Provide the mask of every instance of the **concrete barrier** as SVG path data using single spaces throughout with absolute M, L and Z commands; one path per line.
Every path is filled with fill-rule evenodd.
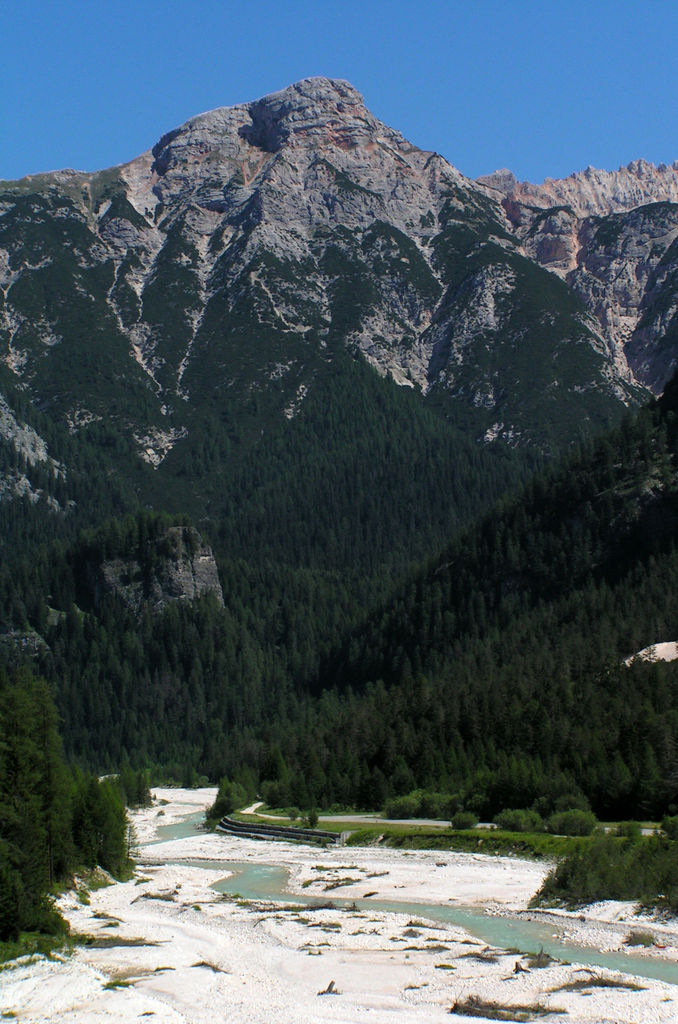
M 343 834 L 315 829 L 254 823 L 246 823 L 224 816 L 217 826 L 217 830 L 230 834 L 251 838 L 273 838 L 284 839 L 288 841 L 322 842 L 341 843 Z

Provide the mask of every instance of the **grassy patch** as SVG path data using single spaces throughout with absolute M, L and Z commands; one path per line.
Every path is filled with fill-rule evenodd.
M 632 930 L 624 940 L 624 944 L 630 946 L 637 946 L 650 947 L 655 945 L 656 939 L 654 935 L 651 932 L 642 930 Z
M 560 986 L 551 990 L 552 992 L 569 991 L 581 991 L 593 988 L 600 988 L 623 989 L 634 991 L 644 991 L 645 987 L 631 981 L 608 977 L 602 975 L 594 974 L 587 977 L 577 979 L 567 982 Z
M 360 878 L 344 877 L 346 878 L 341 878 L 328 883 L 324 886 L 323 891 L 330 891 L 334 889 L 359 883 L 363 880 Z M 367 877 L 373 877 L 372 875 Z
M 513 1005 L 503 1004 L 490 1000 L 485 1000 L 478 996 L 471 995 L 463 1000 L 457 1000 L 449 1012 L 462 1016 L 481 1018 L 488 1020 L 519 1022 L 529 1021 L 535 1018 L 557 1013 L 564 1013 L 564 1010 L 556 1008 L 548 1008 L 539 1003 L 527 1005 Z
M 477 952 L 472 951 L 462 954 L 462 958 L 472 959 L 482 963 L 497 963 L 499 960 L 497 953 L 489 949 L 485 949 Z
M 52 935 L 34 932 L 21 933 L 17 940 L 0 942 L 0 964 L 8 964 L 21 957 L 35 957 L 42 956 L 49 958 L 54 953 L 62 950 L 71 948 L 74 943 L 74 936 Z
M 139 900 L 153 900 L 167 902 L 174 902 L 175 898 L 178 894 L 177 889 L 170 892 L 146 893 L 142 894 L 131 902 L 135 903 Z
M 72 937 L 73 943 L 96 949 L 123 947 L 147 947 L 160 945 L 160 943 L 150 940 L 134 937 L 111 936 L 79 934 Z
M 113 880 L 100 869 L 96 868 L 81 876 L 89 891 L 92 892 L 109 887 L 114 884 Z
M 466 852 L 481 852 L 490 855 L 501 855 L 522 857 L 536 860 L 557 859 L 570 853 L 583 840 L 541 833 L 511 833 L 499 829 L 487 830 L 470 829 L 462 831 L 444 830 L 440 829 L 436 831 L 418 826 L 381 824 L 377 827 L 360 828 L 352 832 L 348 840 L 349 846 L 372 846 L 377 845 L 401 849 L 448 850 Z
M 118 928 L 121 923 L 121 919 L 99 912 L 93 914 L 94 918 L 103 922 L 102 925 L 103 928 Z

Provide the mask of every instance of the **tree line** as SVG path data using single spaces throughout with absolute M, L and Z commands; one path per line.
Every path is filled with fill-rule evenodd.
M 101 779 L 64 761 L 56 708 L 46 681 L 35 677 L 24 667 L 10 674 L 0 670 L 0 940 L 16 939 L 22 931 L 64 932 L 65 927 L 51 901 L 57 886 L 70 879 L 75 870 L 99 865 L 119 878 L 129 866 L 128 829 L 125 804 L 143 803 L 149 797 L 143 774 L 126 765 L 121 776 Z
M 68 756 L 89 769 L 114 772 L 124 762 L 181 780 L 197 776 L 227 780 L 282 806 L 376 808 L 416 790 L 447 794 L 452 808 L 488 818 L 505 809 L 529 809 L 543 817 L 571 808 L 590 808 L 601 817 L 646 817 L 672 813 L 678 801 L 676 665 L 624 663 L 624 658 L 648 644 L 678 635 L 678 625 L 670 597 L 678 583 L 676 452 L 678 401 L 669 387 L 663 400 L 534 478 L 517 497 L 506 498 L 475 526 L 467 527 L 422 566 L 393 575 L 313 567 L 276 560 L 219 557 L 225 608 L 208 595 L 193 603 L 175 602 L 156 615 L 147 606 L 137 615 L 114 593 L 93 599 L 84 565 L 126 553 L 151 569 L 167 519 L 147 511 L 93 530 L 76 542 L 43 549 L 10 570 L 0 568 L 0 618 L 15 629 L 33 629 L 43 642 L 32 657 L 52 686 L 64 724 Z M 21 658 L 15 646 L 5 643 L 4 659 Z

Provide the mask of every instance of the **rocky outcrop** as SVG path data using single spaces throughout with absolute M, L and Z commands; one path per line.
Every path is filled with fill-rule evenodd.
M 54 460 L 49 459 L 47 444 L 41 436 L 31 427 L 18 421 L 5 399 L 0 394 L 0 437 L 10 442 L 17 454 L 22 457 L 29 466 L 34 466 L 40 463 L 49 463 L 55 472 L 63 470 Z
M 151 549 L 144 552 L 144 559 L 121 557 L 104 561 L 97 566 L 89 565 L 87 573 L 96 603 L 109 594 L 116 594 L 138 615 L 146 604 L 157 612 L 173 601 L 192 601 L 208 593 L 212 593 L 223 607 L 224 602 L 216 564 L 210 548 L 204 545 L 197 531 L 190 527 L 170 527 L 154 541 Z
M 527 256 L 567 281 L 596 319 L 598 330 L 617 374 L 623 379 L 635 382 L 659 394 L 678 364 L 678 284 L 675 241 L 678 236 L 678 163 L 656 166 L 640 159 L 612 173 L 591 168 L 560 180 L 547 179 L 541 186 L 518 182 L 510 172 L 499 171 L 480 180 L 502 198 L 502 204 Z

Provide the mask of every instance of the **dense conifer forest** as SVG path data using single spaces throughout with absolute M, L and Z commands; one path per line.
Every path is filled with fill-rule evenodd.
M 450 812 L 466 810 L 487 818 L 506 808 L 532 808 L 543 816 L 571 807 L 590 807 L 603 818 L 654 817 L 675 812 L 678 802 L 678 670 L 674 664 L 623 663 L 633 651 L 678 635 L 672 595 L 678 582 L 676 452 L 676 385 L 662 400 L 534 477 L 516 496 L 503 498 L 478 524 L 465 526 L 423 567 L 399 556 L 395 565 L 384 554 L 391 528 L 395 550 L 402 516 L 385 517 L 380 553 L 364 573 L 345 552 L 364 550 L 375 528 L 354 539 L 347 480 L 336 484 L 333 557 L 320 567 L 320 532 L 300 553 L 281 527 L 240 546 L 249 557 L 233 557 L 235 530 L 211 526 L 226 607 L 210 595 L 136 613 L 114 593 L 94 597 L 86 566 L 123 555 L 134 556 L 145 572 L 152 572 L 158 538 L 176 518 L 140 510 L 74 537 L 32 546 L 0 567 L 0 617 L 5 627 L 1 656 L 10 667 L 27 658 L 54 690 L 68 759 L 92 771 L 114 772 L 125 762 L 177 781 L 225 778 L 279 806 L 378 808 L 417 789 L 444 794 Z M 315 506 L 302 481 L 295 494 L 308 515 Z M 375 477 L 375 510 L 384 503 Z
M 136 772 L 127 764 L 119 777 L 101 779 L 77 767 L 69 768 L 64 758 L 58 727 L 58 716 L 48 685 L 23 668 L 9 675 L 0 671 L 0 941 L 16 939 L 24 931 L 61 931 L 65 929 L 49 898 L 58 885 L 70 880 L 74 870 L 99 866 L 119 877 L 127 870 L 129 861 L 128 832 L 125 804 L 144 803 L 147 793 L 144 772 Z

